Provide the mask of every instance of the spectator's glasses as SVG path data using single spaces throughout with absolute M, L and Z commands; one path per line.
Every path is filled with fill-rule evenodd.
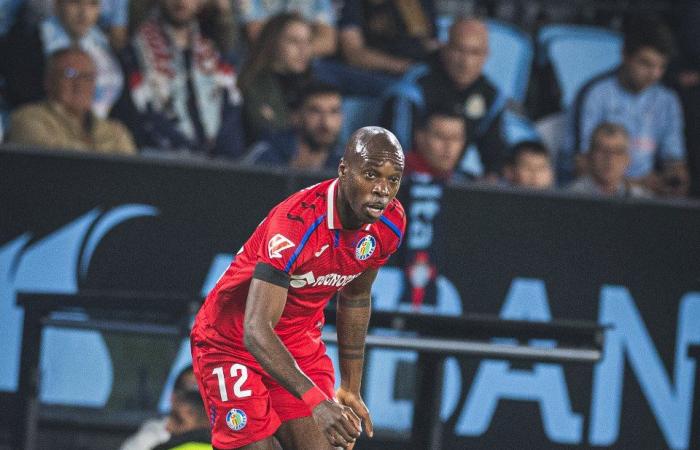
M 96 73 L 93 71 L 86 72 L 82 72 L 72 67 L 68 67 L 63 70 L 63 77 L 66 79 L 81 81 L 95 81 L 96 77 Z

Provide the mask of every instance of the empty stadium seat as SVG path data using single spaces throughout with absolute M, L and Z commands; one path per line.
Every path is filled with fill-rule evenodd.
M 612 30 L 603 27 L 571 24 L 549 24 L 541 27 L 537 34 L 536 42 L 538 55 L 537 60 L 538 64 L 544 64 L 547 60 L 547 47 L 553 39 L 561 37 L 591 37 L 621 39 L 620 34 Z
M 571 105 L 581 87 L 588 81 L 597 75 L 610 70 L 620 64 L 623 43 L 621 36 L 601 34 L 603 35 L 567 35 L 555 37 L 548 42 L 546 50 L 548 59 L 551 63 L 561 91 L 561 106 L 565 109 Z

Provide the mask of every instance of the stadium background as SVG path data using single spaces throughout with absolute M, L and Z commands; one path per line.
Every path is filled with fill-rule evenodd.
M 438 303 L 424 307 L 425 321 L 433 314 L 484 313 L 525 320 L 586 319 L 607 326 L 603 361 L 594 366 L 497 362 L 451 358 L 446 362 L 441 417 L 444 422 L 444 448 L 689 448 L 698 428 L 697 400 L 693 406 L 697 365 L 687 352 L 700 344 L 700 210 L 693 202 L 613 201 L 573 198 L 562 193 L 532 194 L 503 189 L 456 186 L 446 193 L 450 270 L 442 274 Z M 0 371 L 0 445 L 10 449 L 24 399 L 18 393 L 23 310 L 16 305 L 19 292 L 66 294 L 125 291 L 136 297 L 156 291 L 174 297 L 201 298 L 252 229 L 281 196 L 323 178 L 318 174 L 244 168 L 223 162 L 142 160 L 43 152 L 5 147 L 0 152 L 0 317 L 2 340 Z M 179 339 L 47 327 L 41 352 L 41 397 L 38 448 L 115 448 L 145 417 L 167 410 L 167 394 L 173 375 L 186 361 L 187 350 Z M 363 440 L 358 448 L 410 448 L 416 353 L 405 351 L 372 349 L 367 360 L 364 392 L 379 431 L 373 442 Z M 402 311 L 395 267 L 384 268 L 375 290 L 375 307 L 382 311 Z M 631 7 L 632 2 L 581 2 L 612 13 Z M 640 6 L 663 13 L 669 10 L 668 2 L 648 2 Z M 444 1 L 441 8 L 448 13 L 462 6 L 458 1 Z M 86 317 L 71 311 L 77 321 Z

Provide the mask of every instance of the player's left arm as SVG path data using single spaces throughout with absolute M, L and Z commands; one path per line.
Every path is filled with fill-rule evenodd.
M 368 409 L 361 397 L 360 391 L 363 371 L 365 342 L 371 311 L 371 288 L 379 269 L 373 268 L 367 270 L 341 290 L 338 295 L 337 311 L 336 316 L 341 379 L 341 385 L 336 394 L 337 400 L 342 404 L 349 406 L 362 420 L 370 437 L 373 437 L 373 426 Z

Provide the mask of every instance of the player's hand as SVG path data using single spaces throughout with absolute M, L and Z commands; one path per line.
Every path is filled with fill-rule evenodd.
M 320 403 L 313 409 L 312 414 L 314 419 L 330 443 L 334 447 L 352 448 L 361 431 L 360 419 L 353 411 L 350 407 L 337 403 L 332 400 L 327 400 Z
M 369 438 L 373 437 L 373 426 L 369 411 L 367 407 L 359 394 L 360 393 L 354 393 L 344 389 L 341 387 L 336 392 L 336 399 L 341 404 L 350 407 L 355 414 L 360 417 L 366 428 Z M 354 443 L 347 449 L 350 450 L 354 447 Z

